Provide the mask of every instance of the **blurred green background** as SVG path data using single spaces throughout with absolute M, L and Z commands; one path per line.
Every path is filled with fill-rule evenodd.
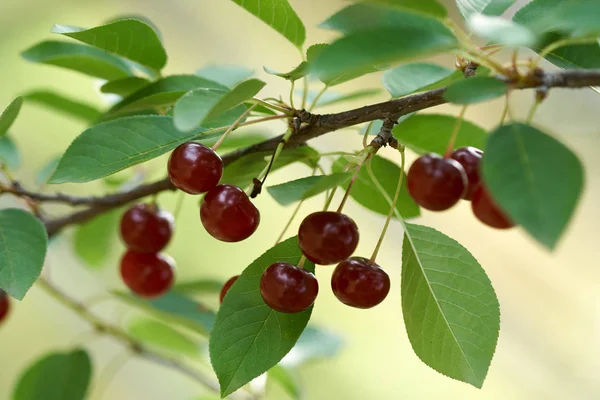
M 473 253 L 490 276 L 501 305 L 502 320 L 499 344 L 485 384 L 482 390 L 446 378 L 423 364 L 413 353 L 403 325 L 399 294 L 402 232 L 398 223 L 392 225 L 378 260 L 392 278 L 392 291 L 384 303 L 370 311 L 358 310 L 340 305 L 327 286 L 332 267 L 321 267 L 317 273 L 322 288 L 312 320 L 344 337 L 345 348 L 337 358 L 303 367 L 300 376 L 309 400 L 340 399 L 600 399 L 600 211 L 600 180 L 595 177 L 600 171 L 600 136 L 597 111 L 600 104 L 600 96 L 589 90 L 554 90 L 535 116 L 535 123 L 562 140 L 579 155 L 586 167 L 586 190 L 569 229 L 554 254 L 544 250 L 518 229 L 507 232 L 490 230 L 473 219 L 467 202 L 441 215 L 424 211 L 418 223 L 432 226 L 459 241 Z M 263 65 L 282 71 L 298 64 L 298 52 L 283 38 L 229 0 L 127 0 L 79 1 L 0 0 L 0 105 L 6 105 L 18 94 L 37 88 L 50 88 L 101 106 L 106 101 L 97 94 L 98 83 L 88 77 L 53 67 L 28 64 L 18 54 L 36 42 L 53 37 L 48 30 L 55 23 L 92 27 L 118 15 L 133 14 L 146 16 L 160 28 L 170 58 L 166 73 L 190 73 L 207 64 L 234 64 L 248 66 L 269 83 L 262 95 L 287 94 L 287 83 L 262 72 Z M 23 369 L 46 352 L 86 344 L 91 351 L 96 375 L 123 348 L 106 338 L 89 336 L 90 327 L 35 287 L 21 303 L 15 304 L 9 321 L 0 328 L 0 399 L 10 399 L 13 384 Z M 167 251 L 178 261 L 178 280 L 206 277 L 226 278 L 238 273 L 273 244 L 294 206 L 281 208 L 265 194 L 256 201 L 263 218 L 258 233 L 244 243 L 224 244 L 209 238 L 199 223 L 197 198 L 187 197 L 177 222 L 176 238 Z M 12 132 L 25 160 L 17 176 L 26 184 L 32 184 L 37 170 L 64 150 L 85 126 L 32 105 L 26 105 Z M 176 372 L 133 358 L 122 368 L 102 396 L 93 392 L 90 399 L 192 399 L 204 393 L 202 388 Z M 44 274 L 66 291 L 81 300 L 111 288 L 122 288 L 116 270 L 122 248 L 116 239 L 110 262 L 102 269 L 89 269 L 72 254 L 69 232 L 53 244 Z M 308 28 L 308 44 L 331 40 L 331 33 L 315 26 L 346 3 L 340 0 L 294 0 L 290 1 Z M 350 201 L 346 211 L 360 224 L 361 240 L 357 254 L 368 255 L 375 244 L 384 220 Z M 360 137 L 355 130 L 343 130 L 310 143 L 322 151 L 359 149 Z M 469 108 L 467 118 L 490 129 L 498 122 L 503 101 L 496 101 Z M 524 117 L 533 97 L 531 92 L 513 95 L 512 110 L 516 116 Z M 341 86 L 340 91 L 381 86 L 378 75 L 372 75 Z M 307 175 L 307 167 L 295 166 L 273 174 L 270 183 Z M 122 309 L 110 301 L 93 308 L 107 318 L 125 318 Z M 61 187 L 63 191 L 101 193 L 107 189 L 98 183 Z M 152 176 L 164 176 L 164 157 L 148 165 Z M 163 193 L 158 199 L 165 208 L 174 209 L 177 196 Z M 300 214 L 322 207 L 322 198 L 307 201 Z M 445 106 L 427 112 L 457 114 L 457 107 Z M 281 391 L 270 387 L 269 399 L 285 398 Z M 268 125 L 269 134 L 281 133 L 283 124 Z M 450 66 L 454 60 L 449 57 L 436 60 Z M 446 1 L 455 18 L 459 17 L 451 1 Z M 396 157 L 393 151 L 382 151 L 383 156 Z

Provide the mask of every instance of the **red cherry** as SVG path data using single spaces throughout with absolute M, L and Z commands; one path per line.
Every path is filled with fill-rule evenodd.
M 323 211 L 313 213 L 307 216 L 300 225 L 298 235 L 299 245 L 302 251 L 307 258 L 317 264 L 326 265 L 338 263 L 352 255 L 358 245 L 359 237 L 358 227 L 352 219 L 345 215 L 338 212 Z
M 231 287 L 237 280 L 239 278 L 239 274 L 235 276 L 231 277 L 223 286 L 220 293 L 220 303 L 223 303 L 225 296 Z
M 462 147 L 457 149 L 451 154 L 451 158 L 459 162 L 462 166 L 468 178 L 468 185 L 467 190 L 463 198 L 467 200 L 471 200 L 476 187 L 480 182 L 480 175 L 479 171 L 481 159 L 482 159 L 483 151 L 473 147 Z
M 303 311 L 309 308 L 314 302 L 318 293 L 318 281 L 312 273 L 288 263 L 282 262 L 276 262 L 268 267 L 262 275 L 260 283 L 260 290 L 263 299 L 268 306 L 277 311 L 285 313 L 295 313 Z
M 149 253 L 140 253 L 132 251 L 127 251 L 121 261 L 121 275 L 124 282 L 131 291 L 141 297 L 149 298 L 153 298 L 161 296 L 169 290 L 174 280 L 174 262 L 170 257 L 160 253 L 155 254 Z
M 224 166 L 221 157 L 210 148 L 204 145 L 193 142 L 187 142 L 177 147 L 171 154 L 168 164 L 168 171 L 171 182 L 179 189 L 190 194 L 198 194 L 207 192 L 217 186 L 222 176 Z
M 258 227 L 260 220 L 260 213 L 243 190 L 236 186 L 230 185 L 219 185 L 206 194 L 202 202 L 200 213 L 202 223 L 210 235 L 219 240 L 227 242 L 238 242 L 246 239 L 252 235 Z
M 155 253 L 160 251 L 166 247 L 172 237 L 174 221 L 173 216 L 168 212 L 164 210 L 160 210 L 156 205 L 150 204 L 137 204 L 130 208 L 122 217 L 120 227 L 121 236 L 126 246 L 130 249 L 138 252 L 151 253 Z
M 8 295 L 2 290 L 0 290 L 0 323 L 4 321 L 7 317 L 9 313 L 10 309 L 10 303 Z
M 483 223 L 491 227 L 499 229 L 508 229 L 514 227 L 515 225 L 505 213 L 491 197 L 489 193 L 481 183 L 474 191 L 471 205 L 474 215 Z
M 450 208 L 458 202 L 465 192 L 468 184 L 466 173 L 460 164 L 455 160 L 442 158 L 438 155 L 432 153 L 421 156 L 413 163 L 407 175 L 407 187 L 412 198 L 421 206 L 429 210 L 436 211 L 442 211 Z
M 338 264 L 332 276 L 331 283 L 332 289 L 336 297 L 343 303 L 353 307 L 365 309 L 373 307 L 382 302 L 386 297 L 390 289 L 390 280 L 388 274 L 377 265 L 362 257 L 352 257 Z

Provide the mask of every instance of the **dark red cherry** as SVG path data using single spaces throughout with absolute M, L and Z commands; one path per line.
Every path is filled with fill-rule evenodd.
M 223 286 L 220 293 L 220 303 L 223 303 L 225 296 L 231 287 L 237 280 L 239 278 L 239 274 L 229 279 Z
M 5 320 L 9 313 L 10 309 L 10 301 L 8 295 L 2 290 L 0 290 L 0 323 L 1 323 Z
M 260 290 L 263 299 L 268 306 L 277 311 L 285 313 L 295 313 L 303 311 L 309 308 L 314 302 L 318 293 L 318 281 L 312 273 L 288 263 L 282 262 L 276 262 L 268 267 L 262 275 L 260 283 Z
M 207 193 L 203 199 L 200 211 L 201 220 L 205 228 L 211 236 L 219 240 L 227 242 L 238 242 L 244 240 L 253 234 L 258 227 L 260 220 L 260 213 L 243 190 L 236 186 L 228 185 L 219 185 Z
M 514 227 L 515 225 L 505 213 L 491 197 L 489 193 L 481 183 L 474 191 L 471 205 L 474 215 L 483 223 L 491 227 L 499 229 L 508 229 Z
M 459 162 L 462 166 L 467 176 L 468 182 L 467 190 L 463 197 L 463 198 L 471 201 L 473 193 L 480 182 L 480 176 L 479 172 L 480 164 L 483 153 L 483 151 L 471 146 L 467 147 L 462 147 L 457 149 L 451 154 L 451 158 Z
M 187 142 L 177 147 L 171 154 L 168 164 L 168 171 L 171 182 L 179 189 L 190 194 L 198 194 L 207 192 L 217 186 L 222 176 L 224 166 L 221 157 L 210 148 L 204 145 L 193 142 Z
M 331 284 L 333 292 L 338 299 L 343 303 L 352 307 L 366 309 L 376 306 L 384 300 L 389 292 L 390 288 L 390 280 L 388 274 L 377 265 L 362 257 L 352 257 L 339 263 L 335 269 L 331 279 Z
M 429 210 L 436 211 L 446 210 L 450 208 L 458 202 L 466 191 L 468 183 L 466 173 L 460 164 L 455 160 L 442 158 L 438 155 L 432 153 L 421 156 L 413 163 L 407 175 L 407 187 L 412 198 L 421 206 Z
M 359 238 L 359 231 L 357 226 L 353 220 L 347 216 L 338 212 L 323 211 L 313 213 L 307 216 L 302 222 L 299 228 L 298 237 L 299 245 L 304 255 L 310 260 L 317 264 L 328 265 L 337 263 L 351 256 L 358 244 Z
M 138 252 L 153 253 L 159 252 L 166 247 L 172 237 L 174 221 L 172 216 L 168 211 L 160 210 L 155 204 L 137 204 L 130 208 L 122 217 L 120 225 L 121 236 L 126 246 L 130 249 Z
M 131 251 L 126 252 L 121 261 L 121 275 L 124 282 L 131 291 L 141 297 L 149 298 L 153 298 L 161 296 L 169 290 L 174 280 L 174 262 L 170 257 L 160 253 L 142 253 Z

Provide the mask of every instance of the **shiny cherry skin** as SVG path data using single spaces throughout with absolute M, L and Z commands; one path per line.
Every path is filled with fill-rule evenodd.
M 260 291 L 263 299 L 268 306 L 277 311 L 284 313 L 295 313 L 303 311 L 312 306 L 315 301 L 318 294 L 318 282 L 313 274 L 303 269 L 288 263 L 282 262 L 276 262 L 268 267 L 262 275 L 260 283 Z
M 239 278 L 239 274 L 235 276 L 231 277 L 223 286 L 220 292 L 220 303 L 223 303 L 225 296 L 231 287 L 237 280 Z
M 168 164 L 168 171 L 169 177 L 174 186 L 183 191 L 190 194 L 196 194 L 205 193 L 217 186 L 222 176 L 224 166 L 221 157 L 210 148 L 202 144 L 191 142 L 187 142 L 177 147 L 171 154 Z
M 451 158 L 459 162 L 462 166 L 467 176 L 468 183 L 467 190 L 463 197 L 465 200 L 471 200 L 476 187 L 480 184 L 480 174 L 479 170 L 482 157 L 483 151 L 474 147 L 467 146 L 459 148 L 453 151 L 451 155 Z
M 0 290 L 0 323 L 2 323 L 7 317 L 9 313 L 10 309 L 10 301 L 8 295 L 2 290 Z
M 431 153 L 422 156 L 415 161 L 410 168 L 407 177 L 407 187 L 412 198 L 422 207 L 432 211 L 441 211 L 449 209 L 457 203 L 466 191 L 468 183 L 466 174 L 463 168 L 456 160 L 443 158 L 436 154 Z
M 508 229 L 514 227 L 515 225 L 505 213 L 491 197 L 489 193 L 481 183 L 474 191 L 471 205 L 474 215 L 484 224 L 497 229 Z
M 173 216 L 168 211 L 160 210 L 155 204 L 137 204 L 125 212 L 121 219 L 120 228 L 121 237 L 128 249 L 138 252 L 149 253 L 155 253 L 160 251 L 166 247 L 172 237 L 174 222 Z
M 299 245 L 303 253 L 308 259 L 317 264 L 324 265 L 328 265 L 337 263 L 351 256 L 358 244 L 359 240 L 359 231 L 357 226 L 351 218 L 339 212 L 323 211 L 310 214 L 303 220 L 299 228 L 298 235 Z
M 365 258 L 359 257 L 352 257 L 338 264 L 333 273 L 331 280 L 331 284 L 333 292 L 338 299 L 343 303 L 352 307 L 364 309 L 371 308 L 379 304 L 385 299 L 389 292 L 390 288 L 390 279 L 387 273 L 376 264 Z
M 166 293 L 170 288 L 174 279 L 174 275 L 175 263 L 170 257 L 160 253 L 142 253 L 131 251 L 126 252 L 121 261 L 121 276 L 125 284 L 132 292 L 141 297 L 148 298 L 156 298 Z
M 204 198 L 201 205 L 200 212 L 201 220 L 203 225 L 210 235 L 219 240 L 226 242 L 238 242 L 246 239 L 252 235 L 258 227 L 260 220 L 260 215 L 259 211 L 250 200 L 244 191 L 237 186 L 225 184 L 227 185 L 219 185 L 207 193 Z

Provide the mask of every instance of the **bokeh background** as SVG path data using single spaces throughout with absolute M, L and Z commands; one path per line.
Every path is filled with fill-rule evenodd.
M 426 213 L 416 222 L 438 228 L 467 247 L 485 268 L 496 290 L 501 306 L 501 332 L 498 346 L 483 390 L 443 377 L 423 364 L 413 353 L 405 332 L 399 301 L 402 230 L 396 222 L 391 227 L 378 261 L 391 274 L 393 289 L 384 303 L 368 312 L 342 306 L 328 290 L 322 290 L 313 313 L 313 322 L 343 336 L 345 347 L 337 358 L 304 366 L 300 375 L 308 400 L 421 399 L 600 399 L 600 179 L 600 136 L 598 114 L 600 96 L 590 90 L 554 90 L 535 116 L 535 123 L 567 144 L 586 165 L 586 188 L 571 224 L 557 249 L 551 253 L 537 245 L 519 229 L 499 233 L 480 224 L 471 216 L 469 204 L 464 202 L 447 213 Z M 263 65 L 283 71 L 298 64 L 298 52 L 275 32 L 228 0 L 100 0 L 0 0 L 0 105 L 6 105 L 17 95 L 36 88 L 51 88 L 102 107 L 105 101 L 97 92 L 98 82 L 85 76 L 48 66 L 27 64 L 18 53 L 38 41 L 53 38 L 48 29 L 55 23 L 91 27 L 123 14 L 145 15 L 160 28 L 170 58 L 166 73 L 190 73 L 207 64 L 233 64 L 248 66 L 269 83 L 264 95 L 286 94 L 288 84 L 262 72 Z M 14 382 L 24 368 L 48 351 L 85 344 L 91 351 L 96 375 L 122 348 L 109 339 L 91 336 L 87 325 L 34 286 L 23 302 L 15 304 L 9 322 L 0 327 L 0 399 L 10 399 Z M 281 208 L 265 194 L 256 201 L 264 218 L 257 234 L 240 244 L 224 244 L 211 239 L 199 224 L 196 198 L 187 198 L 178 221 L 177 235 L 168 251 L 178 262 L 178 278 L 182 281 L 199 277 L 227 278 L 239 272 L 272 245 L 294 206 Z M 52 158 L 60 154 L 85 126 L 32 105 L 26 105 L 12 132 L 25 160 L 17 176 L 26 184 L 32 184 L 36 171 Z M 203 388 L 177 373 L 134 358 L 125 365 L 100 397 L 93 388 L 90 399 L 193 399 L 203 394 Z M 110 262 L 103 268 L 89 269 L 71 253 L 69 232 L 53 244 L 45 272 L 55 283 L 78 299 L 86 299 L 109 288 L 123 288 L 117 277 L 117 264 L 122 248 L 115 236 Z M 342 0 L 291 0 L 308 29 L 307 45 L 330 40 L 333 34 L 315 26 L 344 5 Z M 361 240 L 357 254 L 370 254 L 385 220 L 350 201 L 346 211 L 360 224 Z M 322 151 L 358 149 L 361 142 L 356 130 L 342 130 L 310 143 Z M 468 108 L 467 118 L 490 129 L 498 123 L 502 100 Z M 525 116 L 533 97 L 532 92 L 515 94 L 511 106 L 516 118 Z M 341 91 L 381 86 L 379 75 L 372 75 L 335 88 Z M 307 167 L 294 166 L 274 174 L 270 183 L 307 175 Z M 116 303 L 100 303 L 94 310 L 109 318 L 124 316 Z M 102 193 L 106 188 L 98 183 L 60 188 L 69 192 Z M 164 176 L 164 157 L 147 165 L 149 175 Z M 332 268 L 322 267 L 317 274 L 323 288 L 327 288 Z M 158 199 L 165 208 L 174 209 L 177 197 L 165 193 Z M 307 202 L 300 215 L 322 206 L 321 197 Z M 443 106 L 427 112 L 457 114 L 457 107 Z M 269 387 L 269 399 L 286 399 L 282 391 Z M 273 124 L 266 127 L 268 134 L 280 133 L 282 125 Z M 460 18 L 451 1 L 446 1 L 454 18 Z M 436 60 L 452 66 L 451 57 Z M 395 157 L 392 151 L 382 151 L 383 156 Z M 384 94 L 368 102 L 386 99 Z

